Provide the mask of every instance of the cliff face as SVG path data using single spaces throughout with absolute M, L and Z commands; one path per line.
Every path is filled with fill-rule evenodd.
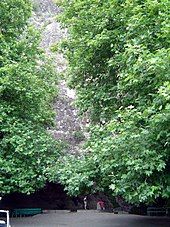
M 68 153 L 76 153 L 80 152 L 81 148 L 82 139 L 84 138 L 83 131 L 82 122 L 78 115 L 78 112 L 74 104 L 76 96 L 75 91 L 68 88 L 66 82 L 62 76 L 58 76 L 60 77 L 58 86 L 59 90 L 58 95 L 54 102 L 54 109 L 56 113 L 55 122 L 55 126 L 47 130 L 58 140 L 61 140 L 66 144 Z M 60 41 L 67 36 L 67 31 L 61 27 L 60 23 L 55 20 L 56 16 L 61 12 L 60 8 L 56 6 L 52 0 L 32 0 L 33 2 L 34 10 L 33 15 L 31 19 L 31 23 L 33 23 L 41 32 L 42 37 L 41 46 L 45 52 L 46 56 L 52 58 L 56 68 L 56 72 L 61 75 L 63 74 L 67 67 L 67 63 L 62 54 L 60 53 L 52 52 L 51 48 Z

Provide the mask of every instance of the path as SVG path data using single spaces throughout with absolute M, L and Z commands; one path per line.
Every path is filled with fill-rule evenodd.
M 39 215 L 37 215 L 33 217 L 12 219 L 12 227 L 64 227 L 62 226 L 71 227 L 168 227 L 168 226 L 170 219 L 169 219 L 165 217 L 154 217 L 142 216 L 122 214 L 104 213 L 100 213 L 96 211 L 90 211 L 92 210 L 88 211 L 79 211 L 76 213 L 71 213 L 68 211 L 58 211 L 50 213 Z

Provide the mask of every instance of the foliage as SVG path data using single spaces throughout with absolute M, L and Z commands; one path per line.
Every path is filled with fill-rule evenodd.
M 69 155 L 65 155 L 62 159 L 59 159 L 59 164 L 49 169 L 50 175 L 49 177 L 51 181 L 58 182 L 65 186 L 65 189 L 69 195 L 73 196 L 78 195 L 83 192 L 84 193 L 90 192 L 89 191 L 89 187 L 93 186 L 93 182 L 94 181 L 90 180 L 91 174 L 95 175 L 94 174 L 95 167 L 94 169 L 92 164 L 92 166 L 90 166 L 85 157 L 80 158 L 76 158 L 73 156 Z M 85 171 L 88 170 L 88 172 Z
M 74 179 L 79 173 L 80 184 L 84 178 L 88 178 L 87 186 L 92 180 L 97 188 L 102 188 L 106 190 L 112 190 L 114 195 L 121 195 L 128 201 L 132 203 L 147 202 L 152 201 L 158 197 L 170 197 L 169 161 L 170 153 L 169 141 L 170 135 L 170 106 L 169 102 L 170 92 L 170 83 L 169 78 L 170 72 L 169 61 L 170 52 L 169 45 L 170 41 L 169 30 L 170 19 L 169 14 L 170 2 L 166 0 L 154 1 L 156 0 L 142 1 L 116 0 L 63 0 L 64 12 L 60 19 L 64 25 L 68 28 L 69 34 L 68 40 L 62 43 L 63 52 L 68 59 L 69 63 L 68 79 L 70 86 L 76 89 L 78 98 L 77 103 L 82 113 L 87 112 L 91 119 L 92 123 L 91 135 L 86 147 L 88 152 L 82 159 L 84 164 L 79 165 L 79 159 L 73 166 L 74 170 L 72 178 L 65 173 L 65 180 L 66 188 L 71 191 L 77 193 L 77 189 L 73 186 Z M 83 171 L 80 165 L 85 165 L 87 168 Z M 92 171 L 91 176 L 87 175 Z
M 30 17 L 32 8 L 29 0 L 1 0 L 0 3 L 0 16 L 1 20 L 0 21 L 1 35 L 2 35 L 8 38 L 11 36 L 18 36 L 24 28 L 27 20 Z
M 1 45 L 0 55 L 0 140 L 0 193 L 4 194 L 16 191 L 26 193 L 30 193 L 43 186 L 47 179 L 47 168 L 55 163 L 58 158 L 59 152 L 61 150 L 59 142 L 54 142 L 50 135 L 46 132 L 46 128 L 52 124 L 54 114 L 52 110 L 52 103 L 53 99 L 56 94 L 56 75 L 50 62 L 47 60 L 39 47 L 40 38 L 38 33 L 32 28 L 26 28 L 27 20 L 31 13 L 31 6 L 28 0 L 2 0 L 0 3 L 1 19 L 2 27 L 0 35 L 0 47 Z

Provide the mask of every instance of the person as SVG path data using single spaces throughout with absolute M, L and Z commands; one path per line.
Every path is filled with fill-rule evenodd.
M 100 199 L 97 203 L 97 210 L 101 210 L 99 211 L 105 210 L 104 202 Z
M 87 207 L 87 196 L 85 196 L 83 200 L 84 200 L 84 208 L 86 211 Z
M 105 210 L 105 206 L 103 201 L 101 199 L 100 204 L 101 210 Z

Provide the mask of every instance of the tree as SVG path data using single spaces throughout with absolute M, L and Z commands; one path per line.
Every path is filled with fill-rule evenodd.
M 82 113 L 88 112 L 91 119 L 92 125 L 91 136 L 86 146 L 86 155 L 82 158 L 87 164 L 86 172 L 80 170 L 79 177 L 86 176 L 89 182 L 93 181 L 98 188 L 112 191 L 114 195 L 121 195 L 128 201 L 132 203 L 149 202 L 153 201 L 158 197 L 170 198 L 170 190 L 169 186 L 170 180 L 169 173 L 170 143 L 169 139 L 170 131 L 170 111 L 169 96 L 170 92 L 169 69 L 169 55 L 170 51 L 169 46 L 169 12 L 170 2 L 166 0 L 154 1 L 102 0 L 81 0 L 71 1 L 63 0 L 64 12 L 61 19 L 64 25 L 68 28 L 69 34 L 68 40 L 62 43 L 63 51 L 67 57 L 69 62 L 69 82 L 70 86 L 76 89 L 78 97 L 77 103 Z M 74 176 L 69 181 L 65 181 L 67 190 Z M 92 167 L 92 173 L 90 177 L 88 174 Z M 74 191 L 73 185 L 71 190 Z
M 0 99 L 0 151 L 0 193 L 4 194 L 16 191 L 26 193 L 30 193 L 44 185 L 48 178 L 48 169 L 57 161 L 61 148 L 59 143 L 53 140 L 51 136 L 47 133 L 47 128 L 52 124 L 54 115 L 52 108 L 52 101 L 56 94 L 56 75 L 50 62 L 44 56 L 43 51 L 39 48 L 40 36 L 33 28 L 28 26 L 27 21 L 31 14 L 32 7 L 29 1 L 25 0 L 2 0 L 0 3 L 0 12 L 1 18 L 0 23 L 1 27 L 0 34 Z

